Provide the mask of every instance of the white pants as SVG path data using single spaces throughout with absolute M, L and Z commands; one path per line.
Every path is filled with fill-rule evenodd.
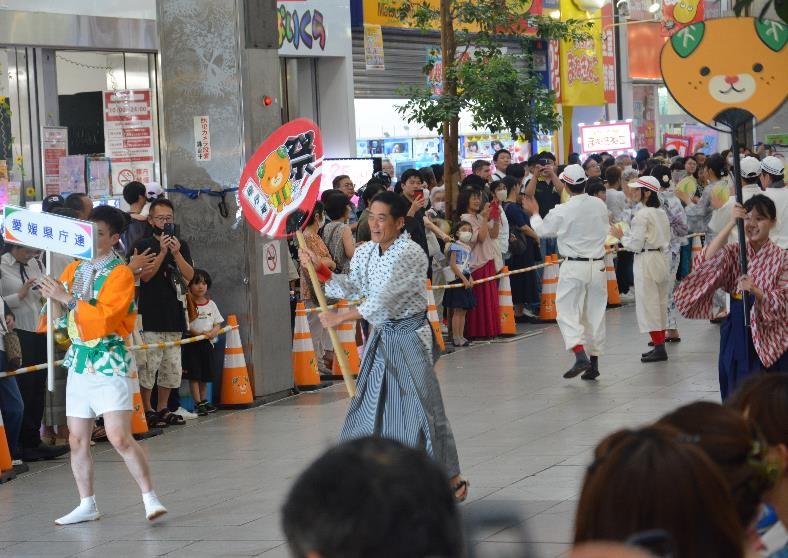
M 665 330 L 667 326 L 667 315 L 668 295 L 671 286 L 669 265 L 664 253 L 656 251 L 650 251 L 634 255 L 634 281 L 637 294 L 636 301 L 636 314 L 640 333 Z
M 605 314 L 607 303 L 607 288 L 604 261 L 573 261 L 567 260 L 561 264 L 556 299 L 557 320 L 567 351 L 578 345 L 584 345 L 590 355 L 599 356 L 604 348 L 605 334 Z

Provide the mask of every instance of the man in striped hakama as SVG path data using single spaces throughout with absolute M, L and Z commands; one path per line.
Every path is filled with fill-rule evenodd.
M 372 241 L 358 247 L 352 259 L 350 274 L 332 274 L 325 265 L 308 250 L 301 248 L 301 258 L 311 258 L 317 268 L 318 275 L 326 282 L 326 294 L 331 297 L 363 301 L 354 309 L 346 313 L 325 312 L 319 317 L 325 327 L 335 327 L 345 321 L 366 319 L 373 327 L 365 349 L 357 384 L 357 392 L 351 403 L 340 436 L 341 441 L 373 435 L 397 440 L 412 447 L 422 447 L 438 462 L 442 464 L 451 480 L 456 499 L 464 500 L 467 495 L 468 482 L 461 478 L 457 452 L 452 431 L 445 413 L 439 384 L 433 369 L 437 354 L 433 344 L 432 330 L 426 317 L 427 301 L 425 287 L 427 272 L 427 258 L 420 246 L 409 239 L 403 228 L 407 208 L 400 197 L 390 192 L 384 192 L 376 196 L 370 207 L 369 219 Z

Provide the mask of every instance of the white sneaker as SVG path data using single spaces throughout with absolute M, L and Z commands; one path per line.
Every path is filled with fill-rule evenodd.
M 635 302 L 635 295 L 633 291 L 630 291 L 624 294 L 620 294 L 620 299 L 621 303 L 631 303 Z
M 56 525 L 66 525 L 98 520 L 101 516 L 101 515 L 97 508 L 94 497 L 86 497 L 81 501 L 80 505 L 68 514 L 55 520 Z
M 180 407 L 172 414 L 176 414 L 179 415 L 185 419 L 186 420 L 197 419 L 198 415 L 195 413 L 189 411 L 182 407 Z
M 161 516 L 167 513 L 167 509 L 161 503 L 155 493 L 152 492 L 147 495 L 143 495 L 143 501 L 147 518 L 150 522 Z

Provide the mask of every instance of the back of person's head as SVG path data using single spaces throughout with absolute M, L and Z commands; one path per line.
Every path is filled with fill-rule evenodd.
M 322 202 L 325 208 L 325 213 L 328 218 L 333 221 L 344 219 L 347 212 L 348 203 L 350 201 L 348 197 L 340 192 L 335 191 L 335 195 L 327 196 L 322 200 Z
M 479 191 L 484 189 L 487 183 L 484 179 L 479 176 L 475 174 L 470 174 L 472 175 L 468 175 L 462 180 L 460 189 L 463 190 L 470 189 Z
M 611 185 L 615 185 L 621 183 L 622 173 L 622 169 L 617 166 L 610 166 L 605 170 L 604 177 L 607 184 Z
M 437 184 L 442 184 L 444 177 L 444 165 L 436 163 L 431 165 L 431 168 Z
M 64 205 L 78 212 L 82 212 L 84 207 L 84 198 L 87 198 L 86 194 L 78 192 L 76 192 L 68 195 L 65 199 Z
M 126 225 L 126 220 L 122 211 L 114 207 L 107 205 L 101 205 L 94 208 L 90 213 L 89 220 L 96 223 L 104 223 L 108 228 L 111 235 L 120 234 L 124 229 Z
M 367 206 L 376 195 L 383 191 L 387 191 L 387 187 L 383 184 L 375 182 L 370 181 L 364 189 L 362 194 L 362 198 Z
M 622 186 L 625 186 L 634 181 L 639 177 L 639 173 L 637 169 L 633 168 L 622 171 L 621 178 Z
M 482 168 L 491 166 L 490 162 L 486 160 L 482 159 L 476 159 L 472 164 L 472 173 L 477 174 L 475 173 L 479 172 Z
M 137 181 L 132 181 L 124 186 L 122 195 L 127 204 L 131 205 L 139 201 L 140 197 L 146 198 L 147 189 L 146 189 L 145 185 Z
M 766 460 L 767 446 L 755 423 L 737 411 L 712 402 L 699 401 L 681 407 L 659 419 L 658 424 L 671 426 L 686 434 L 707 454 L 720 470 L 733 498 L 739 520 L 746 530 L 756 518 L 763 496 L 773 483 Z
M 679 156 L 679 153 L 677 149 L 673 148 L 674 149 L 667 150 L 666 153 L 667 157 L 671 158 Z
M 575 152 L 568 154 L 567 161 L 566 165 L 576 164 L 580 164 L 581 159 L 579 154 Z
M 43 199 L 42 204 L 42 213 L 54 213 L 54 208 L 60 208 L 65 207 L 65 200 L 62 195 L 57 194 L 53 194 L 48 196 Z
M 600 193 L 606 191 L 603 180 L 599 177 L 593 177 L 588 179 L 585 189 L 586 193 L 590 196 L 596 196 Z
M 66 217 L 74 219 L 78 219 L 79 215 L 77 211 L 71 208 L 61 206 L 57 206 L 52 208 L 47 212 L 56 215 Z
M 212 285 L 212 279 L 210 275 L 205 269 L 194 268 L 194 274 L 189 284 L 190 285 L 201 283 L 205 283 L 208 289 L 210 289 Z
M 511 163 L 507 168 L 505 172 L 506 176 L 508 176 L 520 181 L 525 177 L 526 173 L 525 166 L 521 163 Z
M 636 430 L 621 430 L 606 437 L 596 448 L 593 462 L 587 471 L 578 506 L 575 524 L 575 543 L 594 541 L 625 541 L 637 533 L 658 529 L 666 531 L 673 539 L 676 557 L 742 558 L 745 539 L 745 532 L 738 520 L 731 496 L 719 471 L 704 452 L 684 434 L 671 427 L 656 425 Z
M 727 163 L 723 156 L 716 153 L 708 157 L 707 157 L 704 164 L 707 170 L 713 172 L 714 178 L 718 179 L 728 175 Z
M 781 372 L 754 375 L 741 384 L 733 395 L 727 400 L 726 404 L 745 414 L 757 424 L 769 445 L 774 446 L 780 445 L 788 446 L 788 395 L 788 373 Z
M 322 219 L 325 213 L 325 207 L 321 201 L 316 201 L 314 206 L 312 210 L 309 215 L 304 222 L 304 227 L 308 227 L 317 221 L 318 223 L 320 219 Z
M 322 558 L 394 558 L 459 557 L 462 553 L 462 537 L 458 514 L 445 473 L 424 451 L 407 447 L 395 441 L 377 437 L 357 439 L 330 449 L 309 466 L 296 480 L 287 497 L 282 510 L 283 529 L 293 557 L 303 558 L 311 553 Z
M 670 187 L 671 183 L 671 175 L 670 168 L 665 165 L 660 164 L 653 166 L 650 170 L 649 175 L 655 178 L 659 181 L 661 189 L 666 189 Z
M 646 148 L 641 148 L 637 151 L 635 159 L 639 162 L 648 160 L 651 156 L 649 150 Z
M 435 175 L 431 166 L 426 166 L 418 169 L 424 181 L 430 186 L 434 186 L 436 183 L 436 179 Z

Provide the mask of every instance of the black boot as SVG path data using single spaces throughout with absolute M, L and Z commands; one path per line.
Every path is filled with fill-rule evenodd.
M 600 373 L 598 369 L 598 356 L 591 356 L 590 359 L 591 365 L 591 369 L 582 374 L 581 377 L 582 380 L 594 380 L 599 377 Z
M 668 360 L 668 356 L 666 352 L 664 344 L 655 345 L 653 350 L 641 357 L 641 362 L 655 362 L 666 361 Z

